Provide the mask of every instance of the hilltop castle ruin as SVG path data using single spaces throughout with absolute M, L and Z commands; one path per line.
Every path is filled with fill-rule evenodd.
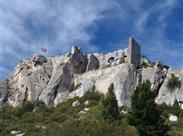
M 141 64 L 141 51 L 140 46 L 134 39 L 130 37 L 128 43 L 128 48 L 112 52 L 105 54 L 96 53 L 85 55 L 82 52 L 80 48 L 81 47 L 74 46 L 71 48 L 71 52 L 68 54 L 65 55 L 68 56 L 72 56 L 77 58 L 78 54 L 83 55 L 84 59 L 84 62 L 80 61 L 82 60 L 77 60 L 81 63 L 83 63 L 87 65 L 86 67 L 86 71 L 96 70 L 97 69 L 106 67 L 111 66 L 115 66 L 124 63 L 134 64 L 136 68 L 139 68 Z M 35 66 L 37 65 L 35 64 L 42 64 L 46 62 L 47 61 L 45 57 L 41 55 L 37 55 L 39 56 L 35 56 L 32 61 L 33 61 Z
M 19 62 L 15 68 L 11 76 L 7 79 L 8 87 L 6 91 L 8 95 L 6 98 L 6 94 L 0 94 L 0 106 L 5 103 L 11 105 L 15 107 L 24 105 L 26 101 L 36 101 L 38 100 L 44 102 L 48 106 L 54 106 L 71 98 L 78 97 L 82 97 L 86 92 L 92 90 L 93 86 L 101 93 L 106 94 L 109 86 L 113 83 L 114 85 L 115 93 L 119 106 L 130 106 L 130 101 L 131 95 L 135 89 L 141 82 L 146 80 L 150 80 L 152 84 L 152 88 L 156 90 L 158 87 L 162 86 L 160 89 L 160 94 L 157 99 L 157 103 L 161 103 L 165 102 L 173 104 L 174 100 L 174 95 L 170 96 L 168 92 L 166 96 L 167 89 L 166 86 L 168 79 L 172 73 L 178 74 L 183 80 L 182 72 L 169 70 L 169 67 L 161 63 L 157 62 L 156 64 L 152 62 L 152 64 L 147 58 L 141 57 L 141 53 L 139 44 L 132 38 L 129 38 L 128 47 L 120 50 L 105 54 L 94 53 L 92 54 L 87 54 L 83 53 L 79 47 L 73 46 L 70 52 L 64 55 L 51 57 L 46 57 L 42 55 L 33 56 L 32 58 L 27 58 Z M 183 101 L 181 95 L 182 97 L 182 87 L 176 96 L 179 101 Z M 0 90 L 2 90 L 1 86 Z
M 89 70 L 96 69 L 100 67 L 113 66 L 118 65 L 124 63 L 134 64 L 136 68 L 140 67 L 141 63 L 141 51 L 140 46 L 134 39 L 130 37 L 128 43 L 128 48 L 121 50 L 116 51 L 108 53 L 109 54 L 102 54 L 96 53 L 88 55 L 88 61 L 90 62 L 89 66 L 90 65 L 94 68 L 86 68 Z M 79 53 L 81 52 L 79 47 L 73 46 L 71 50 L 71 54 Z M 92 64 L 93 63 L 95 64 Z
M 140 47 L 136 41 L 132 38 L 129 38 L 128 48 L 121 50 L 116 51 L 106 54 L 92 53 L 94 54 L 84 54 L 79 47 L 73 46 L 70 53 L 64 55 L 52 57 L 46 57 L 42 55 L 33 56 L 33 58 L 28 58 L 21 61 L 16 66 L 14 71 L 11 76 L 8 80 L 9 86 L 9 91 L 12 95 L 7 99 L 7 103 L 15 107 L 23 105 L 26 101 L 30 101 L 39 100 L 44 102 L 48 106 L 56 105 L 75 95 L 78 96 L 78 91 L 75 93 L 71 93 L 72 86 L 76 86 L 79 84 L 83 84 L 79 91 L 82 94 L 91 88 L 95 85 L 97 90 L 101 90 L 107 91 L 109 85 L 113 81 L 117 91 L 116 92 L 117 98 L 119 102 L 121 101 L 124 103 L 118 103 L 121 105 L 128 103 L 126 97 L 122 98 L 121 95 L 117 95 L 123 90 L 123 84 L 125 84 L 125 93 L 135 88 L 137 81 L 136 82 L 137 77 L 136 68 L 140 67 L 141 58 Z M 0 105 L 5 98 L 4 94 L 2 99 L 0 99 Z M 122 80 L 128 77 L 129 80 L 126 84 L 126 80 Z M 109 66 L 112 67 L 108 69 L 103 69 Z M 118 79 L 114 79 L 115 76 Z M 134 74 L 129 74 L 129 72 Z M 126 96 L 127 94 L 123 95 Z

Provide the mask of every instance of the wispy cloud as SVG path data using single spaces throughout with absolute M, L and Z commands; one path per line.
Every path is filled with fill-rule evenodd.
M 137 29 L 138 30 L 142 32 L 143 31 L 147 28 L 146 25 L 146 24 L 151 16 L 154 14 L 157 14 L 156 20 L 153 21 L 159 21 L 160 24 L 164 24 L 166 22 L 164 22 L 166 17 L 176 5 L 177 5 L 176 0 L 162 0 L 158 2 L 157 2 L 153 5 L 148 8 L 149 9 L 144 9 L 142 10 L 141 8 L 141 13 L 139 17 L 138 16 L 135 22 L 135 26 Z
M 39 48 L 44 47 L 48 49 L 48 52 L 44 55 L 51 56 L 61 54 L 69 50 L 73 44 L 78 44 L 87 51 L 94 51 L 108 47 L 114 48 L 122 47 L 127 39 L 128 36 L 134 36 L 140 43 L 145 54 L 153 59 L 161 59 L 171 65 L 177 67 L 183 66 L 180 58 L 183 57 L 180 52 L 183 51 L 183 38 L 179 37 L 179 41 L 176 39 L 170 39 L 167 36 L 167 29 L 176 25 L 180 28 L 183 23 L 183 19 L 179 18 L 179 23 L 173 21 L 174 16 L 172 16 L 173 10 L 181 6 L 183 7 L 181 0 L 160 0 L 154 1 L 138 0 L 6 0 L 2 1 L 0 9 L 2 14 L 1 26 L 3 29 L 1 39 L 3 50 L 0 50 L 0 60 L 4 59 L 0 63 L 0 79 L 12 71 L 13 68 L 19 59 L 41 53 Z M 104 37 L 114 38 L 114 41 L 120 41 L 113 44 L 111 43 L 100 45 L 101 42 L 92 42 L 92 40 L 99 39 L 104 35 L 103 40 L 109 41 Z M 106 31 L 98 27 L 100 22 L 101 27 L 105 25 L 104 29 L 110 29 Z M 95 30 L 105 31 L 96 35 Z M 171 35 L 169 31 L 169 36 L 177 34 L 174 29 Z M 111 29 L 113 25 L 118 25 L 113 29 L 117 29 L 115 31 Z M 107 37 L 105 32 L 110 33 Z M 115 40 L 117 36 L 120 40 Z M 174 60 L 178 60 L 176 64 Z M 183 34 L 183 30 L 180 34 L 179 35 Z M 173 23 L 169 24 L 171 20 Z M 90 30 L 91 28 L 95 29 Z
M 2 23 L 3 31 L 3 52 L 1 52 L 3 55 L 3 62 L 1 62 L 0 67 L 1 78 L 3 77 L 2 73 L 9 73 L 8 68 L 3 66 L 5 63 L 9 63 L 9 67 L 13 67 L 19 59 L 23 59 L 23 57 L 29 56 L 40 53 L 40 48 L 44 47 L 48 49 L 47 55 L 51 55 L 60 54 L 69 50 L 71 45 L 75 43 L 79 43 L 83 46 L 87 45 L 87 50 L 94 50 L 98 47 L 91 45 L 90 41 L 94 36 L 93 34 L 88 32 L 87 30 L 90 26 L 95 25 L 95 22 L 105 17 L 103 14 L 104 11 L 109 10 L 113 7 L 112 3 L 108 0 L 70 0 L 64 1 L 66 0 L 6 0 L 1 3 L 1 9 L 3 17 Z
M 172 40 L 167 37 L 167 36 L 166 30 L 171 27 L 169 25 L 173 26 L 177 24 L 178 23 L 183 25 L 183 19 L 179 18 L 179 22 L 172 22 L 175 24 L 171 24 L 169 23 L 174 17 L 170 16 L 171 13 L 172 15 L 173 10 L 180 6 L 181 6 L 180 1 L 176 0 L 161 0 L 146 8 L 141 11 L 142 13 L 138 16 L 137 17 L 135 22 L 135 26 L 137 33 L 137 37 L 141 37 L 142 41 L 144 50 L 143 51 L 148 55 L 152 58 L 151 59 L 164 61 L 164 62 L 173 67 L 183 67 L 183 55 L 179 52 L 183 52 L 183 43 L 181 42 L 180 41 L 183 41 L 183 37 L 177 41 L 176 42 L 177 39 Z M 168 35 L 173 35 L 177 33 L 174 29 L 171 33 L 169 31 Z M 181 26 L 179 26 L 180 28 L 181 30 Z

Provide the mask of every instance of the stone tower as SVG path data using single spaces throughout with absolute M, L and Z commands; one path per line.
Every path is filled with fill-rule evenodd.
M 130 37 L 129 40 L 129 41 L 128 45 L 129 43 L 128 48 L 128 56 L 127 54 L 128 59 L 128 63 L 133 64 L 137 67 L 140 67 L 141 61 L 141 55 L 140 46 L 134 39 Z

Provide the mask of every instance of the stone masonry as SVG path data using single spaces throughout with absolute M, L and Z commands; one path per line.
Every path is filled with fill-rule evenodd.
M 141 63 L 141 56 L 140 47 L 138 43 L 132 38 L 130 36 L 129 41 L 128 53 L 127 57 L 128 59 L 128 63 L 133 64 L 137 67 L 139 67 Z

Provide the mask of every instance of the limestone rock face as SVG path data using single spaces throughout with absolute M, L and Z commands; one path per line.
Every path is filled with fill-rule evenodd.
M 133 51 L 129 52 L 130 48 L 120 50 L 105 54 L 95 53 L 91 55 L 87 55 L 83 54 L 79 47 L 73 46 L 71 52 L 65 55 L 52 57 L 47 58 L 47 57 L 40 55 L 36 57 L 25 59 L 19 62 L 15 68 L 11 76 L 7 80 L 7 87 L 2 87 L 2 83 L 0 83 L 0 106 L 6 103 L 15 107 L 24 105 L 28 101 L 34 101 L 39 100 L 44 102 L 48 106 L 54 106 L 70 98 L 78 96 L 80 97 L 84 95 L 86 91 L 91 91 L 95 85 L 96 90 L 102 93 L 106 94 L 109 86 L 113 83 L 114 84 L 115 94 L 118 101 L 119 106 L 130 106 L 130 98 L 132 94 L 136 87 L 146 80 L 150 80 L 153 90 L 159 90 L 159 93 L 155 101 L 159 104 L 164 103 L 172 105 L 175 99 L 183 103 L 183 70 L 174 70 L 163 64 L 158 62 L 157 64 L 146 62 L 150 64 L 142 68 L 142 67 L 140 62 L 135 62 L 141 60 L 145 63 L 145 60 L 139 58 L 140 54 L 140 47 L 133 46 Z M 173 91 L 168 90 L 167 83 L 173 72 L 182 82 L 181 88 Z M 131 55 L 130 62 L 129 62 L 129 54 Z M 130 42 L 130 46 L 132 44 L 135 42 Z M 73 84 L 75 89 L 73 91 Z M 135 55 L 136 53 L 137 57 Z
M 8 98 L 6 102 L 7 103 L 15 107 L 18 106 L 22 106 L 25 102 L 30 101 L 34 101 L 39 100 L 44 102 L 47 106 L 51 106 L 55 104 L 57 104 L 66 100 L 67 98 L 68 93 L 73 82 L 73 78 L 74 74 L 80 74 L 85 72 L 86 70 L 88 61 L 87 56 L 77 52 L 77 53 L 70 55 L 51 57 L 53 58 L 46 58 L 47 61 L 43 63 L 39 63 L 39 65 L 35 65 L 33 59 L 26 59 L 18 63 L 14 71 L 8 80 L 9 87 L 8 92 Z
M 154 90 L 159 89 L 159 88 L 163 82 L 166 77 L 166 73 L 162 70 L 162 68 L 154 66 L 155 67 L 151 67 L 143 68 L 142 71 L 142 82 L 146 80 L 150 80 L 150 81 L 152 85 L 151 89 L 152 88 Z
M 75 79 L 75 84 L 81 84 L 80 88 L 69 94 L 69 98 L 74 98 L 72 97 L 79 96 L 79 97 L 83 96 L 86 91 L 90 91 L 93 86 L 95 86 L 96 90 L 102 93 L 107 93 L 109 85 L 113 83 L 114 83 L 115 92 L 118 102 L 119 106 L 128 105 L 130 105 L 130 96 L 135 88 L 137 84 L 137 74 L 134 65 L 128 64 L 129 63 L 125 63 L 114 67 L 110 67 L 105 69 L 101 69 L 93 72 L 88 72 L 81 75 L 78 75 Z
M 76 73 L 80 74 L 86 71 L 87 61 L 87 56 L 86 56 L 81 53 L 76 53 L 67 58 L 64 57 L 60 59 L 55 59 L 54 62 L 53 60 L 54 66 L 51 78 L 48 83 L 48 84 L 41 94 L 39 98 L 39 100 L 43 101 L 47 106 L 57 105 L 57 104 L 66 100 L 68 94 L 70 89 L 73 82 L 73 75 Z
M 10 78 L 9 79 L 9 96 L 7 102 L 9 104 L 15 107 L 23 105 L 26 101 L 32 101 L 37 100 L 42 91 L 46 86 L 51 76 L 52 70 L 52 64 L 51 60 L 47 60 L 49 61 L 45 64 L 34 67 L 33 63 L 32 63 L 31 59 L 25 59 L 17 65 L 14 72 Z
M 176 70 L 169 68 L 168 70 L 164 68 L 160 67 L 157 66 L 144 68 L 142 70 L 142 81 L 147 80 L 147 79 L 151 81 L 152 87 L 152 89 L 156 90 L 157 88 L 159 91 L 159 93 L 155 101 L 159 104 L 165 103 L 169 105 L 173 105 L 176 98 L 178 101 L 179 102 L 183 102 L 183 71 L 181 70 Z M 180 89 L 178 88 L 172 91 L 167 88 L 167 83 L 169 79 L 170 79 L 172 74 L 173 74 L 181 80 L 182 85 Z
M 156 101 L 158 104 L 165 103 L 169 105 L 173 105 L 175 99 L 179 100 L 177 101 L 179 102 L 183 102 L 183 71 L 181 70 L 179 70 L 169 69 L 167 75 L 167 77 L 161 87 L 159 91 L 158 97 L 157 97 Z M 181 80 L 182 85 L 180 89 L 178 88 L 174 90 L 172 90 L 172 91 L 167 88 L 167 83 L 170 78 L 171 78 L 171 74 L 173 74 Z

